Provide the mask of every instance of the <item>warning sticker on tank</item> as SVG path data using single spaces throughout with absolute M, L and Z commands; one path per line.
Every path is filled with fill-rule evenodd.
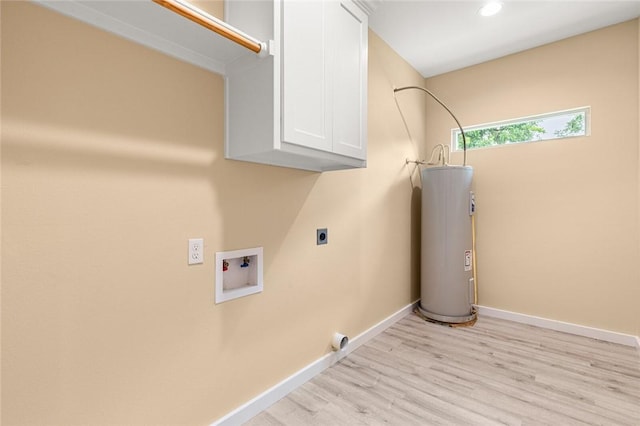
M 464 268 L 465 272 L 467 271 L 471 271 L 472 267 L 472 251 L 470 250 L 466 250 L 464 254 Z

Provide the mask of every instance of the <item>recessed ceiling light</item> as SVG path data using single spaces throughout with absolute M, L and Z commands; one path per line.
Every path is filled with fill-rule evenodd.
M 489 17 L 487 16 L 492 16 L 496 14 L 500 11 L 502 7 L 502 3 L 497 1 L 493 1 L 486 4 L 480 9 L 478 13 L 482 16 Z

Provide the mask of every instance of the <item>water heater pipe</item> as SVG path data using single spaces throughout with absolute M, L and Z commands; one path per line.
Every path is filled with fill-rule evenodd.
M 425 88 L 418 86 L 407 86 L 403 87 L 394 89 L 394 93 L 405 90 L 412 89 L 417 89 L 422 91 L 428 94 L 446 110 L 452 117 L 458 126 L 463 140 L 463 166 L 466 166 L 466 151 L 467 145 L 466 140 L 466 136 L 462 127 L 459 121 L 449 108 L 436 96 L 432 92 Z
M 447 166 L 449 162 L 449 155 L 450 151 L 448 145 L 440 144 L 437 144 L 432 151 L 429 161 L 425 164 L 430 165 L 438 165 L 441 163 L 442 166 Z M 438 155 L 438 159 L 436 162 L 434 159 L 435 154 L 439 148 Z
M 471 215 L 472 235 L 472 270 L 474 286 L 474 305 L 477 305 L 478 301 L 478 285 L 477 281 L 476 258 L 476 242 L 475 221 L 475 214 Z

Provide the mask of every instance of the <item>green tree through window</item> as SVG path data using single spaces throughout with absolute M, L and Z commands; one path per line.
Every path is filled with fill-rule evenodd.
M 465 132 L 467 143 L 467 149 L 473 149 L 494 146 L 573 137 L 587 135 L 587 121 L 589 117 L 590 107 L 585 107 L 528 117 L 522 119 L 505 121 L 474 126 L 465 127 Z M 459 151 L 463 149 L 463 140 L 459 129 L 453 129 L 453 138 L 455 145 L 454 150 Z
M 520 123 L 480 129 L 467 131 L 465 133 L 467 141 L 467 148 L 476 148 L 522 142 L 536 140 L 538 136 L 545 133 L 545 129 L 539 126 L 539 121 L 529 121 L 531 122 Z M 462 135 L 458 133 L 458 149 L 463 150 L 463 144 Z
M 564 129 L 555 131 L 555 135 L 559 137 L 567 137 L 580 135 L 584 134 L 585 127 L 584 118 L 584 114 L 578 114 L 566 123 Z

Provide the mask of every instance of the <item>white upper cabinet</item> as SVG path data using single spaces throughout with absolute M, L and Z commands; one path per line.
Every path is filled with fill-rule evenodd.
M 328 16 L 329 2 L 313 1 L 306 2 L 292 1 L 282 3 L 283 14 L 282 55 L 282 99 L 283 141 L 326 151 L 332 151 L 332 124 L 331 103 L 332 87 L 331 83 L 332 67 L 330 52 L 330 16 Z
M 329 1 L 336 24 L 332 31 L 332 39 L 328 51 L 333 54 L 332 63 L 333 74 L 332 85 L 333 150 L 337 153 L 362 159 L 366 159 L 367 123 L 367 94 L 368 32 L 367 15 L 352 3 L 348 2 L 339 3 Z
M 226 154 L 227 158 L 319 171 L 361 167 L 366 167 L 367 39 L 367 14 L 350 0 L 341 1 L 281 1 L 277 0 L 264 2 L 229 1 L 225 4 L 227 21 L 247 32 L 273 41 L 271 58 L 246 58 L 228 66 L 226 76 L 227 125 Z M 255 19 L 259 7 L 264 19 Z M 267 21 L 270 28 L 263 27 Z

